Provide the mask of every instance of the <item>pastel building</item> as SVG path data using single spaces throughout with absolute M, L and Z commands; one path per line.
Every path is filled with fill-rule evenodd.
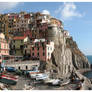
M 2 33 L 0 33 L 0 62 L 2 62 L 2 56 L 8 56 L 9 54 L 9 45 L 5 38 L 5 35 Z
M 44 39 L 35 39 L 32 43 L 25 45 L 25 49 L 24 53 L 27 54 L 31 53 L 30 54 L 31 59 L 39 59 L 41 61 L 46 61 L 50 60 L 52 52 L 54 51 L 54 42 L 50 41 L 52 42 L 48 42 Z
M 14 20 L 14 31 L 17 32 L 23 32 L 27 30 L 28 28 L 29 21 L 30 17 L 30 14 L 27 14 L 23 12 L 21 12 L 18 16 L 18 18 Z
M 11 43 L 11 51 L 12 55 L 19 56 L 23 56 L 24 43 L 24 41 L 23 41 L 25 38 L 25 36 L 15 36 L 17 37 L 13 37 L 13 39 Z

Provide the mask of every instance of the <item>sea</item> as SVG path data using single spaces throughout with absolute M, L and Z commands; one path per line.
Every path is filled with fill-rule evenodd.
M 86 76 L 88 78 L 92 78 L 92 71 L 90 71 L 85 73 L 84 72 L 84 76 Z M 89 61 L 90 64 L 92 64 L 92 55 L 87 55 L 87 57 Z
M 92 64 L 92 55 L 87 55 L 87 57 L 89 61 L 90 64 Z

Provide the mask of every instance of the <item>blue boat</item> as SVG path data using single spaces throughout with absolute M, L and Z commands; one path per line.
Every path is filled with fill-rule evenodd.
M 6 71 L 11 72 L 15 72 L 17 70 L 13 67 L 6 67 Z

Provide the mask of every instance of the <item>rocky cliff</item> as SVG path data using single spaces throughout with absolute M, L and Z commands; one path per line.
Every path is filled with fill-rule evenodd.
M 64 35 L 60 36 L 58 38 L 58 44 L 55 44 L 55 48 L 53 54 L 52 52 L 51 58 L 50 60 L 46 62 L 42 62 L 41 65 L 40 69 L 41 68 L 42 70 L 46 69 L 44 70 L 50 71 L 51 76 L 53 77 L 57 77 L 61 78 L 59 77 L 64 76 L 68 74 L 74 70 L 86 68 L 90 68 L 90 65 L 86 57 L 79 49 L 75 41 L 73 41 L 72 37 L 64 37 Z

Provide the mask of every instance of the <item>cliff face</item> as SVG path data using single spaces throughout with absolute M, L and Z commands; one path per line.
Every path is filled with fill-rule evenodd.
M 79 50 L 77 45 L 76 42 L 74 42 L 72 38 L 67 38 L 62 35 L 62 36 L 58 38 L 58 44 L 55 44 L 55 48 L 53 53 L 52 54 L 51 59 L 48 61 L 44 63 L 46 64 L 41 64 L 41 66 L 42 66 L 48 71 L 50 71 L 51 76 L 55 78 L 57 77 L 61 78 L 59 77 L 67 75 L 71 72 L 73 71 L 71 70 L 74 70 L 86 68 L 90 68 L 90 65 L 87 59 L 81 51 Z
M 72 38 L 68 38 L 67 40 L 66 38 L 66 47 L 71 49 L 72 55 L 72 62 L 75 68 L 77 69 L 86 68 L 90 68 L 90 65 L 87 58 L 86 57 L 79 49 L 76 43 L 77 42 L 74 42 Z

